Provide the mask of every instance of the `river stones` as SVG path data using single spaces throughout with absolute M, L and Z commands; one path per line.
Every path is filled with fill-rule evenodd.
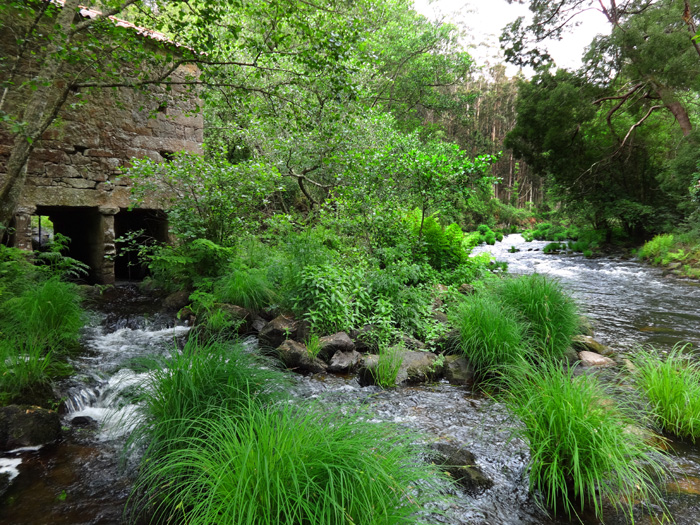
M 445 356 L 445 360 L 443 368 L 443 374 L 450 384 L 465 386 L 471 386 L 474 382 L 474 369 L 466 358 L 454 355 Z
M 23 447 L 37 446 L 55 441 L 61 437 L 61 426 L 59 417 L 57 412 L 34 406 L 18 405 L 11 405 L 0 408 L 0 450 L 10 450 Z
M 292 340 L 285 340 L 277 349 L 278 357 L 284 364 L 288 368 L 295 371 L 303 373 L 316 373 L 325 372 L 327 367 L 323 361 L 310 355 L 305 345 Z
M 162 305 L 166 310 L 171 311 L 178 311 L 188 305 L 190 301 L 189 300 L 190 292 L 185 290 L 181 290 L 173 293 L 167 296 L 163 301 Z
M 349 353 L 355 351 L 355 344 L 346 332 L 337 332 L 339 333 L 319 338 L 319 344 L 320 348 L 318 356 L 320 358 L 327 362 L 329 362 L 336 352 L 344 352 Z
M 353 372 L 358 366 L 362 359 L 361 354 L 355 350 L 348 352 L 335 352 L 330 361 L 330 365 L 328 367 L 328 372 L 340 373 Z
M 297 322 L 293 317 L 280 315 L 272 320 L 259 331 L 259 340 L 261 345 L 273 348 L 278 348 L 286 339 L 294 339 L 297 334 Z
M 434 460 L 436 465 L 449 474 L 454 480 L 458 484 L 468 493 L 473 496 L 479 495 L 494 485 L 494 481 L 487 477 L 476 464 L 475 456 L 467 449 L 448 443 L 434 443 L 430 447 L 437 452 Z
M 396 377 L 395 384 L 399 386 L 426 382 L 435 380 L 442 374 L 442 363 L 438 362 L 437 356 L 430 352 L 408 351 L 401 352 L 402 362 Z M 362 386 L 367 386 L 376 384 L 375 375 L 375 370 L 379 363 L 379 356 L 371 354 L 364 356 L 358 372 L 358 380 Z
M 608 347 L 597 341 L 593 337 L 585 335 L 579 335 L 572 338 L 572 346 L 579 351 L 588 351 L 607 356 L 613 355 L 613 351 Z
M 587 351 L 582 351 L 578 354 L 582 366 L 587 367 L 611 367 L 616 365 L 615 361 L 609 358 L 593 352 Z

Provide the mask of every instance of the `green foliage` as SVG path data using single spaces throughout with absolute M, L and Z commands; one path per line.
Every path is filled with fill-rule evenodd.
M 649 402 L 650 411 L 660 428 L 664 431 L 683 438 L 687 438 L 695 442 L 700 436 L 700 365 L 692 361 L 690 356 L 684 354 L 687 347 L 677 346 L 663 358 L 657 349 L 640 350 L 635 353 L 633 361 L 635 367 L 634 378 L 638 389 Z
M 483 379 L 502 376 L 512 366 L 519 361 L 529 352 L 526 337 L 527 325 L 521 321 L 517 312 L 504 304 L 494 295 L 487 293 L 481 293 L 465 297 L 463 301 L 450 310 L 450 317 L 453 324 L 459 332 L 458 348 L 474 367 L 479 379 Z
M 520 313 L 527 322 L 532 345 L 542 354 L 555 358 L 563 356 L 570 345 L 571 339 L 577 332 L 579 319 L 577 306 L 570 296 L 566 294 L 560 283 L 545 276 L 536 274 L 514 278 L 506 278 L 500 281 L 496 287 L 496 293 L 502 302 Z
M 150 258 L 148 266 L 151 271 L 153 279 L 166 289 L 184 289 L 192 286 L 207 278 L 214 278 L 224 274 L 234 253 L 231 248 L 223 247 L 207 239 L 197 239 L 191 242 L 174 246 L 161 246 L 156 248 Z
M 256 268 L 248 268 L 239 264 L 235 264 L 230 267 L 229 272 L 218 279 L 214 285 L 214 292 L 220 302 L 235 304 L 252 312 L 258 312 L 276 301 L 276 295 L 265 270 Z
M 191 338 L 181 352 L 174 349 L 171 357 L 156 361 L 148 367 L 153 370 L 142 390 L 140 407 L 142 422 L 130 439 L 130 446 L 143 445 L 148 447 L 145 464 L 158 460 L 166 453 L 180 448 L 184 440 L 191 438 L 196 439 L 204 436 L 200 417 L 214 410 L 225 409 L 234 413 L 248 408 L 251 403 L 270 404 L 281 398 L 288 383 L 286 376 L 267 361 L 247 350 L 240 343 L 211 341 L 203 343 Z
M 3 337 L 22 341 L 45 348 L 71 348 L 77 345 L 79 331 L 83 323 L 83 312 L 80 306 L 80 297 L 76 286 L 62 281 L 56 276 L 27 287 L 17 296 L 9 298 L 0 305 L 0 332 Z
M 437 270 L 454 268 L 466 261 L 468 254 L 464 246 L 464 235 L 460 227 L 453 223 L 443 228 L 437 217 L 433 215 L 423 218 L 419 209 L 415 211 L 407 219 L 415 236 L 421 236 L 421 244 L 418 248 L 419 252 L 425 255 L 430 265 Z
M 71 239 L 57 232 L 53 237 L 53 241 L 42 251 L 35 252 L 36 262 L 40 269 L 44 270 L 50 275 L 54 275 L 64 279 L 76 279 L 87 276 L 89 272 L 89 266 L 82 262 L 64 255 L 63 252 L 67 251 Z
M 377 364 L 371 371 L 375 384 L 383 388 L 390 388 L 396 386 L 396 380 L 404 359 L 404 348 L 400 345 L 380 345 Z
M 351 271 L 338 266 L 325 265 L 321 266 L 307 266 L 301 270 L 298 282 L 294 290 L 293 301 L 294 310 L 308 320 L 316 330 L 326 333 L 330 333 L 342 330 L 348 330 L 360 324 L 363 314 L 369 306 L 367 289 L 363 281 L 364 270 L 357 268 Z
M 49 400 L 46 397 L 48 391 L 50 397 L 50 388 L 57 371 L 58 363 L 54 359 L 52 350 L 47 352 L 43 345 L 35 342 L 25 342 L 17 338 L 0 338 L 0 406 L 15 403 L 43 403 Z
M 673 234 L 661 234 L 656 236 L 650 241 L 644 244 L 642 248 L 638 252 L 638 256 L 643 259 L 649 259 L 655 264 L 660 264 L 668 257 L 671 250 L 674 246 L 674 238 Z
M 543 247 L 543 252 L 547 254 L 551 253 L 555 253 L 561 251 L 564 247 L 565 246 L 561 243 L 557 242 L 552 242 L 554 243 L 549 243 Z
M 135 159 L 127 173 L 133 182 L 132 194 L 137 205 L 147 197 L 152 199 L 154 195 L 168 197 L 161 204 L 168 214 L 169 225 L 175 235 L 184 243 L 206 240 L 228 247 L 237 240 L 237 236 L 257 229 L 264 211 L 264 202 L 275 190 L 279 184 L 279 174 L 275 168 L 254 161 L 232 164 L 213 153 L 206 157 L 178 152 L 173 159 L 162 163 L 156 163 L 147 159 Z
M 295 525 L 301 523 L 325 524 L 362 523 L 370 525 L 426 523 L 421 517 L 426 506 L 440 500 L 439 485 L 444 479 L 435 466 L 423 460 L 425 451 L 413 433 L 394 425 L 369 422 L 365 413 L 350 413 L 342 408 L 332 409 L 320 404 L 306 406 L 293 404 L 266 406 L 252 403 L 236 412 L 212 411 L 197 423 L 202 428 L 202 437 L 184 439 L 178 448 L 166 453 L 156 462 L 144 462 L 138 486 L 146 490 L 142 503 L 154 501 L 156 515 L 181 515 L 189 524 L 243 523 Z
M 665 474 L 665 466 L 658 452 L 646 442 L 644 433 L 634 431 L 634 408 L 616 402 L 603 384 L 593 375 L 575 375 L 573 369 L 562 370 L 559 365 L 545 362 L 536 369 L 524 363 L 518 373 L 512 372 L 508 384 L 510 389 L 504 395 L 505 402 L 522 424 L 515 427 L 515 433 L 530 445 L 530 471 L 529 475 L 531 490 L 541 493 L 546 506 L 555 514 L 579 517 L 584 508 L 591 508 L 598 518 L 602 518 L 604 504 L 625 511 L 632 520 L 634 501 L 661 502 L 661 497 L 654 483 Z

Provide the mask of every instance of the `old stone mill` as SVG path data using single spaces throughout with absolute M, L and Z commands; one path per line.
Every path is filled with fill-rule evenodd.
M 34 217 L 48 217 L 53 224 L 54 231 L 70 238 L 70 256 L 90 266 L 89 281 L 104 284 L 111 283 L 125 275 L 126 269 L 116 256 L 115 238 L 135 230 L 143 230 L 150 238 L 160 241 L 168 240 L 168 229 L 164 214 L 155 199 L 145 200 L 138 209 L 130 209 L 130 182 L 123 172 L 133 158 L 148 158 L 155 161 L 166 159 L 176 152 L 200 153 L 203 136 L 203 117 L 196 112 L 199 101 L 195 95 L 188 95 L 182 86 L 174 86 L 172 95 L 153 97 L 153 93 L 124 88 L 90 90 L 85 93 L 72 93 L 73 100 L 63 106 L 56 120 L 42 135 L 26 165 L 27 179 L 10 231 L 9 244 L 27 250 L 32 250 L 41 240 L 32 226 Z M 7 175 L 7 162 L 12 150 L 12 138 L 3 127 L 0 131 L 0 185 Z M 0 35 L 0 55 L 14 56 L 16 46 L 13 35 L 7 32 Z M 173 73 L 175 79 L 196 74 L 196 67 L 183 65 Z M 19 67 L 28 79 L 38 67 L 30 60 L 23 60 Z M 10 97 L 4 104 L 9 108 L 22 102 Z M 90 11 L 85 9 L 82 16 L 90 16 Z M 154 43 L 153 53 L 161 52 Z

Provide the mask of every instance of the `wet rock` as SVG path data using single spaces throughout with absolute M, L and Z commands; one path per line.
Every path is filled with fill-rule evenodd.
M 11 450 L 17 448 L 41 445 L 55 441 L 61 437 L 61 426 L 59 416 L 57 412 L 34 406 L 18 405 L 11 405 L 0 408 L 0 450 Z
M 0 472 L 0 496 L 1 496 L 7 491 L 10 486 L 12 480 L 10 474 L 7 472 Z
M 268 323 L 259 333 L 259 340 L 261 345 L 273 348 L 277 348 L 286 340 L 295 338 L 297 330 L 297 321 L 293 318 L 289 316 L 284 316 L 280 315 Z
M 237 333 L 246 333 L 250 330 L 250 326 L 253 317 L 251 313 L 246 309 L 236 305 L 224 303 L 219 303 L 215 305 L 225 315 L 227 320 L 238 325 Z
M 358 366 L 362 358 L 361 354 L 354 350 L 347 352 L 335 352 L 330 361 L 330 364 L 327 371 L 336 373 L 353 372 Z
M 437 356 L 431 352 L 409 351 L 404 351 L 400 353 L 402 361 L 395 380 L 396 386 L 401 386 L 431 381 L 439 378 L 442 372 L 442 365 L 437 362 Z M 371 354 L 364 356 L 358 372 L 358 377 L 359 381 L 362 386 L 367 386 L 376 384 L 376 374 L 375 370 L 379 363 L 379 356 Z
M 476 290 L 475 289 L 473 285 L 464 283 L 460 285 L 458 289 L 459 293 L 466 295 L 470 295 L 474 294 Z
M 422 342 L 412 337 L 402 334 L 401 340 L 407 350 L 421 350 L 425 349 L 425 344 Z
M 355 349 L 355 344 L 346 332 L 337 332 L 339 333 L 319 338 L 319 344 L 320 348 L 318 356 L 320 358 L 329 363 L 336 352 L 352 353 Z
M 458 329 L 453 329 L 444 334 L 437 339 L 434 344 L 436 348 L 440 351 L 444 353 L 449 353 L 453 352 L 457 349 L 459 345 L 460 333 Z
M 450 384 L 465 386 L 469 386 L 473 384 L 474 380 L 474 369 L 466 358 L 455 355 L 445 356 L 445 360 L 443 368 L 443 374 Z
M 493 486 L 494 482 L 484 474 L 476 464 L 475 456 L 468 449 L 447 443 L 436 443 L 431 446 L 436 452 L 435 462 L 441 469 L 447 473 L 468 493 L 473 496 L 479 495 Z
M 613 355 L 612 349 L 600 343 L 590 336 L 583 335 L 579 335 L 572 338 L 572 346 L 579 351 L 587 351 L 607 356 Z
M 297 341 L 302 342 L 307 341 L 311 333 L 311 323 L 306 320 L 298 320 L 296 323 L 296 331 L 293 338 Z
M 70 420 L 70 425 L 77 428 L 88 429 L 96 429 L 98 426 L 98 422 L 94 419 L 88 416 L 76 416 Z
M 251 326 L 251 330 L 258 333 L 262 331 L 267 324 L 268 322 L 263 318 L 259 316 L 252 321 Z
M 284 364 L 288 368 L 297 372 L 304 373 L 316 373 L 325 372 L 327 367 L 323 361 L 310 355 L 305 345 L 292 340 L 285 340 L 277 349 L 278 357 Z
M 609 367 L 617 365 L 613 360 L 609 358 L 593 352 L 587 351 L 582 351 L 578 353 L 578 356 L 582 366 L 587 367 Z
M 700 479 L 696 477 L 685 476 L 677 478 L 673 481 L 667 484 L 666 488 L 667 492 L 671 493 L 690 494 L 688 495 L 700 496 Z
M 162 304 L 164 309 L 171 311 L 179 311 L 190 303 L 189 299 L 190 291 L 181 290 L 173 293 L 169 295 L 164 299 Z
M 177 317 L 180 321 L 185 322 L 189 326 L 195 325 L 196 320 L 196 316 L 193 310 L 187 306 L 179 310 Z

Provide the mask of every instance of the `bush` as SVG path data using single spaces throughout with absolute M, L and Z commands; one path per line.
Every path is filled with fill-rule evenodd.
M 388 388 L 396 386 L 396 379 L 400 370 L 404 358 L 403 354 L 404 350 L 402 346 L 398 345 L 391 346 L 387 345 L 380 345 L 377 365 L 371 371 L 375 383 L 383 388 Z
M 528 323 L 529 331 L 533 343 L 540 352 L 553 357 L 562 357 L 570 345 L 571 339 L 577 332 L 579 320 L 577 305 L 564 291 L 558 282 L 538 274 L 515 278 L 508 278 L 501 280 L 496 288 L 496 293 L 503 303 L 520 312 Z
M 450 314 L 451 321 L 459 332 L 458 348 L 474 367 L 479 380 L 501 373 L 508 367 L 519 361 L 527 351 L 525 336 L 527 326 L 521 321 L 517 312 L 511 308 L 503 305 L 493 294 L 479 294 L 466 297 Z
M 276 299 L 276 295 L 268 278 L 266 271 L 262 269 L 250 268 L 240 265 L 235 265 L 223 276 L 216 281 L 214 288 L 214 292 L 219 301 L 233 304 L 254 312 L 258 312 L 273 303 Z
M 544 246 L 543 251 L 543 252 L 548 254 L 550 253 L 554 253 L 562 250 L 563 249 L 563 245 L 561 243 L 557 242 L 553 242 Z
M 223 247 L 211 241 L 204 239 L 198 239 L 193 242 L 177 246 L 159 246 L 150 257 L 149 268 L 155 281 L 166 290 L 186 289 L 201 284 L 204 279 L 217 277 L 225 273 L 233 254 L 232 248 Z
M 168 453 L 158 461 L 145 463 L 138 484 L 145 492 L 139 504 L 144 506 L 151 501 L 157 502 L 156 513 L 171 517 L 174 512 L 190 525 L 218 523 L 296 525 L 301 523 L 318 524 L 362 523 L 370 525 L 423 523 L 424 508 L 441 498 L 438 487 L 445 479 L 435 466 L 424 460 L 425 451 L 414 434 L 394 425 L 368 422 L 363 414 L 345 415 L 346 409 L 330 410 L 323 405 L 299 406 L 288 404 L 273 407 L 251 404 L 237 412 L 212 412 L 201 423 L 204 437 L 185 440 L 179 448 Z
M 639 258 L 650 260 L 654 264 L 661 264 L 664 259 L 668 254 L 670 250 L 674 247 L 674 236 L 671 234 L 656 235 L 651 241 L 644 244 L 638 253 Z
M 463 245 L 464 234 L 459 226 L 453 223 L 443 228 L 436 216 L 428 216 L 423 221 L 421 243 L 418 249 L 421 254 L 425 255 L 430 265 L 437 270 L 457 267 L 466 260 L 468 254 Z M 421 227 L 420 216 L 421 211 L 417 210 L 407 218 L 413 231 L 413 235 L 417 238 Z
M 577 515 L 587 507 L 591 507 L 598 518 L 602 517 L 604 502 L 633 516 L 634 501 L 660 502 L 661 497 L 654 483 L 656 478 L 663 476 L 665 468 L 660 455 L 645 440 L 643 433 L 630 431 L 634 424 L 632 408 L 615 404 L 605 388 L 593 375 L 574 375 L 573 368 L 565 371 L 553 363 L 545 363 L 537 371 L 524 363 L 519 373 L 514 373 L 509 380 L 509 391 L 505 396 L 505 403 L 523 424 L 515 427 L 515 433 L 530 445 L 530 487 L 543 495 L 545 505 L 557 515 L 562 509 L 567 516 Z
M 636 369 L 635 380 L 637 387 L 649 402 L 651 412 L 662 430 L 683 438 L 687 438 L 695 442 L 700 435 L 700 364 L 691 361 L 682 354 L 686 347 L 676 346 L 663 360 L 655 349 L 637 352 L 633 361 Z
M 80 299 L 77 286 L 61 281 L 57 276 L 27 288 L 20 295 L 11 298 L 0 305 L 0 333 L 3 337 L 23 341 L 45 349 L 58 349 L 66 346 L 73 347 L 77 345 L 79 331 L 83 323 L 83 312 L 80 306 Z

